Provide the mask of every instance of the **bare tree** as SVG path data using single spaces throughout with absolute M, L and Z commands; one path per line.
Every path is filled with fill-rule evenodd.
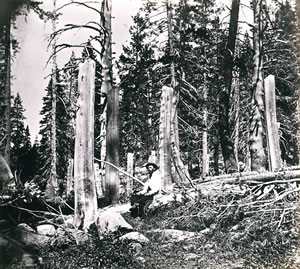
M 56 97 L 56 89 L 57 83 L 56 79 L 57 73 L 56 50 L 56 37 L 55 37 L 52 44 L 52 51 L 53 55 L 52 62 L 52 107 L 51 118 L 52 116 L 51 123 L 51 136 L 52 134 L 51 141 L 51 162 L 50 185 L 55 189 L 53 190 L 57 190 L 58 186 L 57 181 L 57 171 L 56 167 L 57 163 L 56 150 Z M 52 20 L 52 33 L 56 32 L 56 0 L 53 0 L 53 10 L 54 16 Z
M 79 109 L 76 116 L 76 132 L 75 143 L 74 166 L 74 183 L 75 205 L 75 216 L 74 221 L 76 226 L 79 227 L 88 228 L 90 224 L 96 220 L 97 201 L 95 180 L 94 167 L 94 101 L 95 79 L 95 61 L 88 59 L 83 63 L 79 65 L 78 86 L 80 95 L 78 101 Z

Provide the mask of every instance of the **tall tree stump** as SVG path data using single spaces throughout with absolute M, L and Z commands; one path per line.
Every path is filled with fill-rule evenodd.
M 79 109 L 76 115 L 76 134 L 75 143 L 74 166 L 74 183 L 75 205 L 75 216 L 74 220 L 76 227 L 88 228 L 96 219 L 97 203 L 94 169 L 94 101 L 95 79 L 95 61 L 89 59 L 79 65 L 78 87 L 80 95 L 79 98 Z
M 282 163 L 281 156 L 279 141 L 279 134 L 277 118 L 276 107 L 275 81 L 275 77 L 273 75 L 269 75 L 265 80 L 265 115 L 266 119 L 267 137 L 268 144 L 269 162 L 270 168 L 272 172 L 282 167 Z
M 159 137 L 159 162 L 160 170 L 163 182 L 162 186 L 165 190 L 170 187 L 172 182 L 171 179 L 171 117 L 172 113 L 171 109 L 172 105 L 172 93 L 173 89 L 169 87 L 164 86 L 162 89 L 161 101 L 160 114 Z

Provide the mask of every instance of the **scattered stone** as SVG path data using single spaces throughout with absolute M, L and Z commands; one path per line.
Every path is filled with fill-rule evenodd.
M 210 228 L 206 228 L 206 229 L 200 231 L 199 233 L 204 234 L 204 235 L 209 233 L 211 230 Z
M 75 229 L 72 229 L 71 231 L 72 235 L 76 241 L 77 244 L 83 244 L 90 240 L 90 236 L 86 233 L 83 231 Z
M 99 236 L 105 233 L 110 233 L 114 232 L 118 230 L 127 230 L 132 231 L 133 227 L 125 221 L 125 219 L 118 213 L 109 211 L 105 211 L 103 212 L 99 212 L 99 214 L 96 222 L 98 229 Z
M 195 251 L 196 247 L 195 249 L 195 245 L 191 244 L 185 244 L 187 245 L 183 246 L 183 249 L 190 252 Z
M 15 232 L 16 230 L 16 236 L 19 241 L 23 243 L 27 246 L 30 246 L 34 248 L 37 248 L 46 246 L 49 241 L 50 237 L 43 235 L 37 234 L 35 230 L 34 230 L 28 225 L 24 223 L 17 225 Z
M 138 232 L 132 232 L 128 233 L 120 237 L 120 240 L 127 240 L 137 242 L 141 244 L 145 244 L 149 243 L 149 239 L 143 235 Z
M 175 201 L 180 202 L 181 202 L 183 197 L 182 194 L 178 193 L 171 193 L 173 194 L 161 195 L 157 195 L 155 196 L 153 201 L 149 207 L 149 209 L 154 209 L 170 203 Z
M 41 235 L 54 236 L 56 234 L 56 230 L 54 226 L 50 224 L 45 224 L 37 226 L 37 233 Z
M 28 225 L 29 224 L 23 223 L 19 223 L 21 224 L 18 224 L 16 228 L 17 230 L 21 230 L 29 232 L 35 233 L 35 230 Z
M 168 240 L 181 241 L 193 238 L 193 237 L 197 237 L 201 236 L 201 233 L 197 233 L 193 232 L 179 230 L 173 229 L 166 229 L 164 230 L 156 229 L 151 232 L 160 233 Z
M 60 227 L 56 230 L 57 234 L 57 235 L 62 236 L 66 235 L 66 231 L 62 228 Z
M 111 206 L 108 206 L 98 210 L 99 213 L 106 212 L 110 212 L 122 214 L 128 212 L 129 212 L 129 211 L 131 207 L 130 203 L 125 204 Z
M 142 264 L 146 262 L 145 258 L 141 257 L 138 257 L 136 258 L 137 262 L 143 263 Z
M 136 254 L 140 253 L 142 249 L 142 245 L 139 243 L 135 242 L 131 242 L 128 246 L 128 248 L 133 250 L 135 253 Z
M 186 255 L 184 259 L 188 261 L 193 260 L 194 260 L 198 259 L 198 255 L 194 253 L 190 253 Z
M 71 216 L 66 219 L 65 220 L 64 225 L 65 223 L 66 227 L 71 228 L 75 228 L 74 223 L 74 218 L 75 217 Z

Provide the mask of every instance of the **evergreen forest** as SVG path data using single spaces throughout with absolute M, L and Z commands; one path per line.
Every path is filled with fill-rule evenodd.
M 0 0 L 0 268 L 233 268 L 300 268 L 299 196 L 300 170 L 300 72 L 300 2 L 295 0 L 137 0 L 139 9 L 127 23 L 114 16 L 114 9 L 121 3 L 111 0 L 44 0 Z M 51 32 L 47 34 L 48 49 L 47 76 L 40 79 L 48 84 L 39 90 L 44 93 L 40 113 L 31 117 L 40 118 L 38 134 L 33 138 L 25 114 L 26 108 L 22 99 L 22 89 L 14 88 L 14 81 L 18 74 L 13 72 L 15 61 L 22 50 L 22 42 L 15 33 L 22 28 L 17 18 L 28 18 L 33 14 L 37 14 L 41 23 L 50 26 Z M 134 200 L 155 176 L 147 168 L 152 163 L 160 176 L 153 186 L 159 190 L 144 202 Z M 60 24 L 65 12 L 71 8 L 94 14 L 81 24 L 71 21 L 64 25 Z M 116 55 L 114 40 L 119 33 L 117 23 L 129 25 L 127 42 L 117 45 L 120 50 Z M 87 40 L 69 43 L 61 39 L 71 33 L 75 36 L 80 32 L 86 33 Z M 139 217 L 132 215 L 134 204 L 139 204 Z M 60 65 L 66 54 L 68 60 Z

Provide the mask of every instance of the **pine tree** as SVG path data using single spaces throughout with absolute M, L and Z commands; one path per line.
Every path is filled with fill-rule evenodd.
M 158 87 L 155 83 L 154 66 L 155 62 L 154 53 L 154 46 L 150 41 L 153 36 L 151 29 L 152 24 L 149 19 L 149 14 L 143 15 L 139 13 L 133 18 L 134 24 L 129 30 L 131 37 L 130 44 L 123 47 L 123 52 L 120 57 L 118 64 L 119 66 L 120 86 L 122 90 L 122 95 L 120 107 L 121 135 L 120 134 L 121 144 L 121 164 L 125 161 L 127 152 L 132 152 L 136 154 L 137 165 L 143 163 L 149 155 L 150 151 L 155 149 L 156 139 L 158 128 L 157 122 L 158 102 Z
M 8 164 L 10 164 L 10 155 L 11 133 L 11 119 L 10 121 L 11 110 L 11 48 L 16 49 L 17 41 L 11 38 L 11 28 L 15 21 L 17 16 L 23 14 L 27 14 L 29 10 L 34 10 L 42 18 L 46 13 L 39 8 L 40 2 L 29 0 L 1 0 L 0 19 L 0 143 L 0 150 L 3 154 Z
M 69 142 L 68 131 L 66 131 L 68 126 L 69 119 L 69 115 L 65 103 L 65 95 L 64 88 L 61 84 L 60 77 L 58 73 L 56 79 L 57 80 L 56 95 L 57 99 L 56 118 L 56 126 L 57 136 L 56 141 L 57 145 L 57 174 L 60 191 L 63 191 L 63 185 L 67 172 L 67 166 L 68 160 L 70 153 L 72 147 Z M 39 150 L 39 156 L 41 164 L 40 169 L 40 173 L 43 179 L 50 180 L 51 164 L 51 129 L 51 125 L 52 99 L 52 79 L 51 79 L 46 90 L 46 95 L 43 99 L 43 105 L 42 109 L 40 113 L 43 117 L 40 123 L 40 132 L 41 138 Z
M 29 168 L 26 164 L 27 159 L 29 155 L 31 149 L 30 134 L 28 126 L 25 129 L 24 122 L 25 118 L 24 114 L 25 110 L 23 107 L 22 101 L 18 92 L 15 98 L 11 112 L 11 122 L 12 126 L 11 139 L 12 144 L 11 153 L 11 167 L 13 172 L 17 177 L 19 179 L 23 182 L 30 179 L 26 177 L 29 176 L 27 172 Z
M 296 39 L 297 32 L 296 21 L 296 13 L 288 0 L 283 2 L 278 2 L 274 12 L 274 18 L 268 28 L 265 35 L 264 50 L 265 56 L 264 73 L 266 77 L 270 74 L 274 75 L 275 79 L 277 99 L 277 105 L 278 121 L 280 124 L 280 131 L 281 135 L 280 140 L 282 159 L 288 163 L 293 165 L 297 163 L 297 141 L 296 134 L 297 128 L 296 105 L 297 101 L 296 92 L 297 83 L 296 85 L 297 74 L 296 57 L 297 52 Z

